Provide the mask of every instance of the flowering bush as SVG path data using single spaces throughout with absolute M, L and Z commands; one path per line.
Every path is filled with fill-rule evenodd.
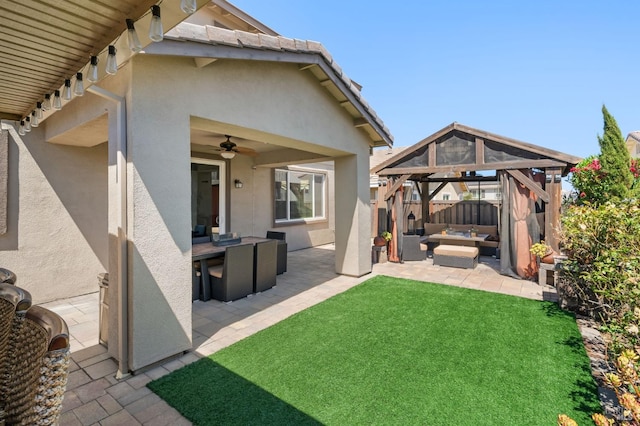
M 584 159 L 574 167 L 570 169 L 571 174 L 569 180 L 575 190 L 574 201 L 579 204 L 583 204 L 587 202 L 598 204 L 609 201 L 611 189 L 607 171 L 603 169 L 601 162 L 597 156 L 592 155 Z M 632 196 L 637 196 L 640 191 L 640 163 L 638 159 L 632 159 L 629 165 L 629 169 L 633 177 L 633 181 L 630 191 Z
M 630 166 L 630 170 L 633 175 L 634 179 L 637 180 L 633 183 L 637 183 L 640 178 L 640 163 L 639 159 L 631 159 Z
M 383 232 L 379 235 L 386 240 L 388 243 L 392 238 L 392 234 L 390 232 L 386 231 Z
M 574 167 L 570 169 L 571 174 L 569 179 L 577 194 L 576 201 L 580 204 L 586 201 L 598 203 L 604 201 L 608 190 L 606 177 L 607 173 L 603 169 L 597 156 L 589 156 L 583 160 Z

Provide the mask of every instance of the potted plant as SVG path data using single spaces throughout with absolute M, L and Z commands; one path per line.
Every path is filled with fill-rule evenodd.
M 385 231 L 380 234 L 380 235 L 375 237 L 374 240 L 374 246 L 379 246 L 377 247 L 386 246 L 388 242 L 392 239 L 392 235 L 389 231 Z
M 538 257 L 539 261 L 543 263 L 554 263 L 553 256 L 554 252 L 552 248 L 543 241 L 533 244 L 530 249 L 531 253 Z

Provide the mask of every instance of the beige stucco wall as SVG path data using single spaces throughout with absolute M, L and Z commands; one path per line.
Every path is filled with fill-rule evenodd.
M 97 274 L 106 270 L 108 261 L 107 248 L 107 148 L 105 143 L 89 149 L 49 144 L 44 139 L 46 123 L 23 136 L 18 135 L 16 129 L 11 129 L 9 139 L 8 226 L 6 235 L 0 235 L 0 265 L 17 273 L 19 285 L 31 292 L 34 302 L 39 303 L 98 291 Z
M 196 68 L 190 58 L 139 56 L 134 57 L 132 92 L 129 108 L 129 159 L 134 166 L 130 175 L 133 254 L 130 274 L 132 278 L 132 363 L 134 369 L 158 360 L 179 349 L 190 338 L 191 292 L 190 231 L 191 227 L 189 117 L 193 116 L 214 121 L 222 128 L 249 128 L 269 138 L 274 135 L 294 141 L 307 149 L 329 152 L 325 147 L 345 153 L 360 153 L 362 160 L 338 161 L 342 176 L 351 180 L 351 185 L 340 186 L 342 194 L 335 207 L 337 215 L 344 218 L 344 235 L 340 242 L 343 247 L 336 264 L 340 270 L 357 276 L 370 271 L 370 257 L 368 187 L 368 139 L 354 127 L 352 121 L 311 75 L 299 71 L 295 65 L 236 61 L 218 61 L 208 67 Z M 246 234 L 260 234 L 273 227 L 260 217 L 272 217 L 270 170 L 261 168 L 252 169 L 250 160 L 237 155 L 229 164 L 229 181 L 239 178 L 246 183 L 243 189 L 230 188 L 230 229 Z M 364 178 L 363 191 L 354 188 Z
M 346 168 L 358 168 L 348 172 L 351 185 L 344 185 L 340 178 L 332 179 L 339 186 L 330 188 L 330 221 L 311 225 L 284 227 L 291 250 L 333 241 L 336 225 L 332 221 L 334 217 L 353 225 L 354 217 L 362 217 L 363 209 L 367 217 L 364 227 L 369 227 L 368 180 L 368 138 L 353 125 L 353 121 L 333 97 L 309 73 L 301 72 L 295 64 L 270 63 L 235 60 L 220 60 L 204 68 L 196 68 L 190 58 L 162 58 L 146 56 L 136 58 L 136 75 L 144 75 L 144 82 L 150 84 L 148 94 L 155 94 L 156 106 L 171 106 L 176 111 L 216 122 L 219 132 L 229 128 L 233 134 L 246 129 L 270 143 L 295 143 L 299 148 L 322 153 L 332 153 L 341 156 L 357 153 L 367 161 L 348 164 Z M 245 184 L 243 189 L 230 188 L 230 229 L 246 234 L 261 234 L 272 228 L 271 169 L 258 167 L 252 171 L 250 157 L 236 156 L 229 164 L 229 182 L 239 177 Z M 348 235 L 342 243 L 349 246 L 341 255 L 339 272 L 349 271 L 353 276 L 370 272 L 370 238 L 359 231 Z M 345 204 L 333 203 L 334 189 L 344 193 Z M 156 79 L 170 78 L 171 83 L 159 86 L 151 83 Z M 366 173 L 364 192 L 355 189 Z M 358 203 L 350 202 L 352 197 L 358 198 Z M 189 96 L 180 95 L 189 91 Z
M 351 118 L 310 73 L 298 71 L 297 65 L 243 61 L 218 61 L 204 68 L 196 68 L 192 59 L 138 55 L 117 74 L 99 85 L 127 99 L 127 176 L 129 259 L 129 362 L 134 371 L 191 348 L 191 267 L 190 116 L 214 121 L 222 129 L 245 129 L 269 142 L 334 156 L 335 172 L 329 170 L 328 220 L 308 225 L 279 227 L 286 232 L 290 250 L 326 243 L 337 237 L 336 271 L 356 276 L 370 272 L 370 248 L 368 182 L 368 138 L 354 126 Z M 57 136 L 105 113 L 113 114 L 113 104 L 89 94 L 68 104 L 38 128 L 21 138 L 12 130 L 9 142 L 8 234 L 0 236 L 0 264 L 16 272 L 21 285 L 32 292 L 37 303 L 98 290 L 96 275 L 113 267 L 113 259 L 109 259 L 109 231 L 113 234 L 114 206 L 107 201 L 115 186 L 107 163 L 114 150 L 104 143 L 89 149 L 48 143 L 44 139 Z M 229 164 L 228 183 L 239 177 L 245 184 L 244 189 L 229 188 L 230 226 L 244 235 L 263 235 L 273 225 L 272 168 L 254 166 L 251 157 L 236 156 Z M 116 285 L 110 295 L 112 333 L 115 319 Z M 115 356 L 117 344 L 110 333 L 110 353 Z

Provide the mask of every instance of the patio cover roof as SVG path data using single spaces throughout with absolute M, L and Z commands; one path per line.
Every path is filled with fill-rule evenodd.
M 370 172 L 385 176 L 406 176 L 409 180 L 423 181 L 430 175 L 436 173 L 452 173 L 468 171 L 497 170 L 536 169 L 556 168 L 561 170 L 564 177 L 581 158 L 539 146 L 483 131 L 455 122 L 372 168 Z
M 54 90 L 62 90 L 65 79 L 71 79 L 88 67 L 90 56 L 98 55 L 100 65 L 105 63 L 107 46 L 115 44 L 118 64 L 126 62 L 134 54 L 128 49 L 125 18 L 134 20 L 145 54 L 184 54 L 175 43 L 189 41 L 216 46 L 196 58 L 196 66 L 204 66 L 218 59 L 244 59 L 277 61 L 298 63 L 301 71 L 309 70 L 353 118 L 354 125 L 367 133 L 374 146 L 392 146 L 393 138 L 384 124 L 360 94 L 361 87 L 346 76 L 321 43 L 282 37 L 271 29 L 224 0 L 197 0 L 197 8 L 204 8 L 215 17 L 215 24 L 236 30 L 229 30 L 216 26 L 188 24 L 189 17 L 180 10 L 180 1 L 136 0 L 115 0 L 106 3 L 98 0 L 37 1 L 29 0 L 25 2 L 0 2 L 0 48 L 0 119 L 19 121 L 35 110 L 37 102 L 42 102 L 46 95 L 53 96 Z M 150 6 L 160 3 L 166 39 L 160 43 L 152 43 L 147 36 L 150 19 Z M 51 110 L 44 113 L 44 120 L 55 111 Z M 104 67 L 100 67 L 100 78 L 104 77 Z M 171 31 L 179 23 L 181 28 Z

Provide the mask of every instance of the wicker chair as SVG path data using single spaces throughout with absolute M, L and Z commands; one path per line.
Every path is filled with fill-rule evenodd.
M 8 387 L 9 385 L 8 378 L 11 373 L 11 366 L 9 362 L 8 351 L 12 331 L 16 322 L 21 320 L 26 314 L 27 309 L 31 308 L 31 296 L 27 291 L 10 284 L 4 283 L 0 285 L 0 425 L 4 425 L 6 416 L 5 408 L 7 404 Z
M 0 269 L 0 283 L 16 284 L 17 278 L 15 274 L 11 271 L 7 269 L 1 268 Z
M 6 424 L 29 425 L 47 425 L 58 424 L 68 375 L 70 349 L 68 328 L 63 319 L 53 312 L 39 306 L 32 306 L 23 314 L 16 314 L 2 364 L 2 393 L 4 409 L 4 420 Z
M 421 261 L 426 259 L 427 250 L 422 250 L 420 243 L 421 238 L 424 238 L 419 235 L 402 235 L 402 251 L 401 255 L 402 261 Z

